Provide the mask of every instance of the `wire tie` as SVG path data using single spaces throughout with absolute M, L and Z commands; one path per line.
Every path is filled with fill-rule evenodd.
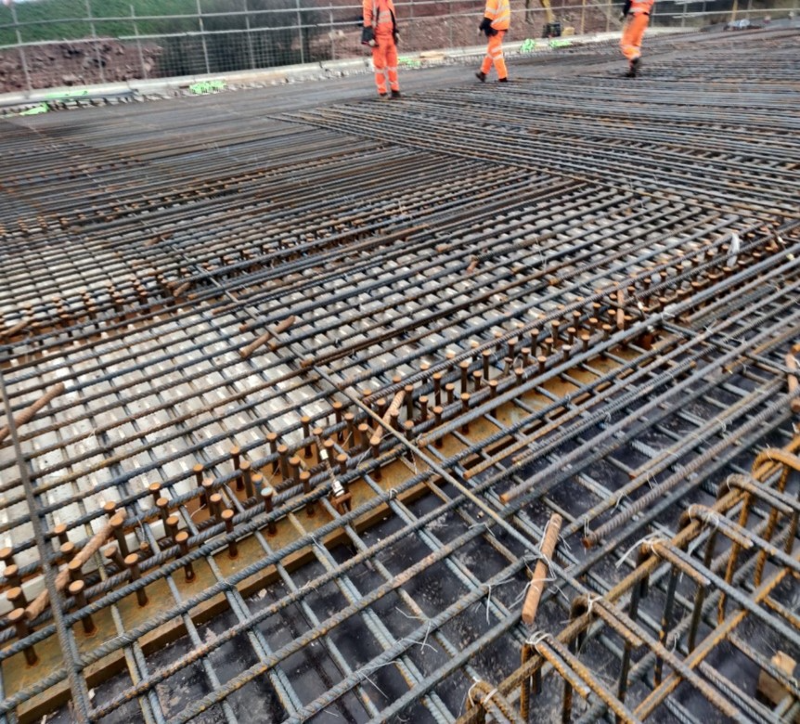
M 662 535 L 658 533 L 654 533 L 643 537 L 633 544 L 616 564 L 616 568 L 620 568 L 634 550 L 643 545 L 648 545 L 652 549 L 654 544 L 660 542 L 666 542 L 666 538 Z
M 603 599 L 602 595 L 597 595 L 587 594 L 587 614 L 591 615 L 595 603 Z
M 472 694 L 473 689 L 479 684 L 481 680 L 475 678 L 474 682 L 468 691 L 467 696 L 469 703 L 471 709 L 474 705 Z
M 542 631 L 536 631 L 526 640 L 526 644 L 527 644 L 535 648 L 545 640 L 552 637 L 549 633 Z

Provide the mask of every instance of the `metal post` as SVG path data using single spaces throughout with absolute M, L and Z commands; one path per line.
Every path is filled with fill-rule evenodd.
M 608 33 L 610 30 L 611 17 L 613 13 L 611 0 L 609 0 L 607 7 L 606 14 L 606 32 Z
M 205 64 L 206 74 L 211 74 L 208 54 L 202 15 L 201 0 L 196 0 L 198 18 L 203 52 Z
M 247 0 L 243 0 L 243 5 L 245 13 L 246 29 L 246 33 L 250 66 L 251 70 L 256 68 L 252 41 L 251 29 L 249 19 L 249 10 Z
M 413 38 L 414 16 L 414 0 L 411 0 L 410 7 L 409 32 L 409 39 L 408 50 L 413 50 Z
M 298 31 L 298 35 L 300 51 L 300 58 L 301 64 L 305 62 L 304 41 L 303 37 L 302 20 L 300 9 L 301 10 L 300 0 L 296 0 L 297 17 Z
M 585 31 L 585 18 L 586 4 L 586 0 L 582 0 L 581 12 L 580 27 L 580 35 L 584 35 Z
M 15 5 L 12 1 L 10 7 L 16 36 L 19 55 L 28 92 L 32 92 L 32 87 L 29 72 L 26 54 L 23 45 L 21 33 L 18 22 Z
M 448 19 L 449 41 L 449 48 L 454 48 L 453 23 L 454 19 L 453 14 L 452 2 L 450 0 L 448 3 Z
M 334 22 L 333 17 L 332 6 L 329 6 L 329 35 L 331 43 L 331 60 L 335 60 L 335 37 Z
M 91 0 L 85 0 L 86 11 L 90 26 L 91 33 L 95 48 L 95 55 L 98 68 L 100 73 L 101 81 L 105 83 L 105 77 L 102 58 L 100 52 L 100 44 L 96 32 L 95 25 L 93 21 L 93 17 L 91 5 Z
M 144 59 L 141 42 L 138 31 L 138 26 L 136 19 L 135 9 L 133 5 L 129 5 L 130 9 L 134 32 L 136 39 L 137 48 L 141 66 L 142 76 L 144 79 L 148 79 L 148 71 Z

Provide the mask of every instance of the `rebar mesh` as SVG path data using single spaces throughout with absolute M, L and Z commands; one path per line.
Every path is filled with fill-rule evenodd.
M 643 77 L 629 84 L 610 45 L 511 64 L 514 82 L 505 86 L 466 84 L 461 66 L 425 75 L 400 102 L 367 101 L 346 82 L 99 108 L 2 121 L 4 175 L 0 195 L 3 253 L 0 468 L 4 605 L 0 633 L 1 712 L 6 721 L 152 721 L 553 721 L 778 721 L 798 715 L 798 683 L 772 659 L 778 651 L 797 660 L 798 394 L 800 227 L 798 210 L 797 29 L 750 34 L 740 45 L 699 34 L 651 40 Z M 533 626 L 520 620 L 539 563 L 548 575 Z M 779 699 L 767 701 L 757 687 L 764 671 L 778 682 Z M 562 521 L 552 557 L 541 552 L 555 513 Z M 701 60 L 709 79 L 691 74 Z

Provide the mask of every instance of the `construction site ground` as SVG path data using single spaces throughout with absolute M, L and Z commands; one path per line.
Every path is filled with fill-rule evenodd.
M 800 413 L 800 28 L 673 35 L 646 38 L 641 75 L 630 79 L 615 41 L 509 59 L 510 84 L 479 83 L 467 62 L 401 73 L 402 99 L 378 100 L 370 74 L 0 119 L 0 429 L 0 517 L 3 605 L 0 611 L 0 722 L 430 722 L 526 721 L 781 722 L 800 718 L 800 691 L 790 661 L 800 658 L 798 560 Z

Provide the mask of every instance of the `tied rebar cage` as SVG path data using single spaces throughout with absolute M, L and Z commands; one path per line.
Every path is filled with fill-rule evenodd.
M 741 42 L 698 34 L 650 39 L 642 78 L 627 80 L 612 44 L 511 63 L 512 84 L 468 84 L 458 66 L 403 77 L 402 101 L 365 101 L 364 78 L 1 120 L 4 167 L 0 198 L 4 285 L 0 289 L 0 478 L 1 496 L 0 716 L 7 722 L 414 721 L 793 721 L 798 714 L 797 538 L 799 480 L 800 227 L 797 29 L 749 33 Z

